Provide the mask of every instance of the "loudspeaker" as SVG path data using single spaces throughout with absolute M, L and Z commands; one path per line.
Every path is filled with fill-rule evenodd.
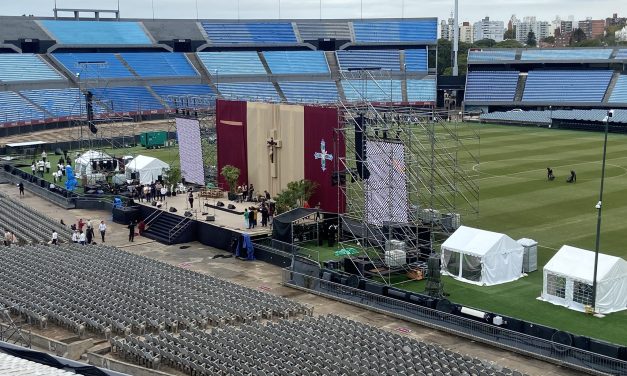
M 227 208 L 231 210 L 232 210 L 236 209 L 235 205 L 231 204 L 229 204 Z
M 216 205 L 218 207 L 224 207 L 225 205 L 222 201 L 218 201 Z
M 137 175 L 137 173 L 136 172 L 132 172 L 131 175 L 131 179 L 134 180 L 138 178 Z
M 172 213 L 177 212 L 177 209 L 174 207 L 170 207 L 169 210 L 169 212 L 174 212 Z
M 213 215 L 209 215 L 206 217 L 206 221 L 215 221 L 215 216 Z
M 94 160 L 93 162 L 92 160 L 92 168 L 93 170 L 97 170 L 98 166 L 98 162 Z
M 192 212 L 188 211 L 185 211 L 184 216 L 187 217 L 191 217 L 193 215 Z
M 157 201 L 152 201 L 151 205 L 153 206 L 157 206 Z

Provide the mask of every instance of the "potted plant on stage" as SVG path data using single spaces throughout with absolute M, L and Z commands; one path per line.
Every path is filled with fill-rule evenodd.
M 171 196 L 176 196 L 176 189 L 178 185 L 182 179 L 182 172 L 179 166 L 171 166 L 168 170 L 164 170 L 163 174 L 165 183 L 168 187 L 172 187 L 171 192 Z
M 238 196 L 235 190 L 236 190 L 237 185 L 240 174 L 240 169 L 231 165 L 226 165 L 221 169 L 221 174 L 227 182 L 229 189 L 228 195 L 228 199 L 232 201 L 237 200 Z

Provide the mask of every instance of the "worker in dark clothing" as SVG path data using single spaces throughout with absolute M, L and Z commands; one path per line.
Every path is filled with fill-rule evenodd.
M 575 183 L 577 179 L 576 174 L 574 170 L 572 170 L 571 169 L 569 178 L 567 179 L 567 183 Z

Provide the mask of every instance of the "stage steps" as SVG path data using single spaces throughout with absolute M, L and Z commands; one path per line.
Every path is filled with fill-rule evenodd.
M 184 243 L 189 241 L 190 236 L 189 232 L 194 221 L 165 211 L 154 219 L 142 236 L 155 240 L 161 243 L 170 245 Z M 177 232 L 171 240 L 170 238 L 170 231 Z M 182 226 L 180 230 L 177 229 Z

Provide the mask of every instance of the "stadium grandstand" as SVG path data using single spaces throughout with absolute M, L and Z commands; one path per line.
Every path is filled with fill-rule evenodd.
M 94 95 L 94 112 L 97 118 L 113 115 L 156 117 L 173 111 L 172 96 L 199 96 L 283 102 L 330 103 L 357 101 L 393 102 L 428 107 L 434 106 L 436 101 L 436 66 L 429 66 L 429 51 L 436 51 L 437 22 L 435 18 L 412 19 L 330 20 L 248 20 L 244 22 L 227 20 L 100 20 L 76 21 L 29 17 L 1 17 L 0 47 L 0 126 L 5 127 L 36 124 L 43 126 L 79 119 L 86 113 L 84 96 L 89 92 Z

